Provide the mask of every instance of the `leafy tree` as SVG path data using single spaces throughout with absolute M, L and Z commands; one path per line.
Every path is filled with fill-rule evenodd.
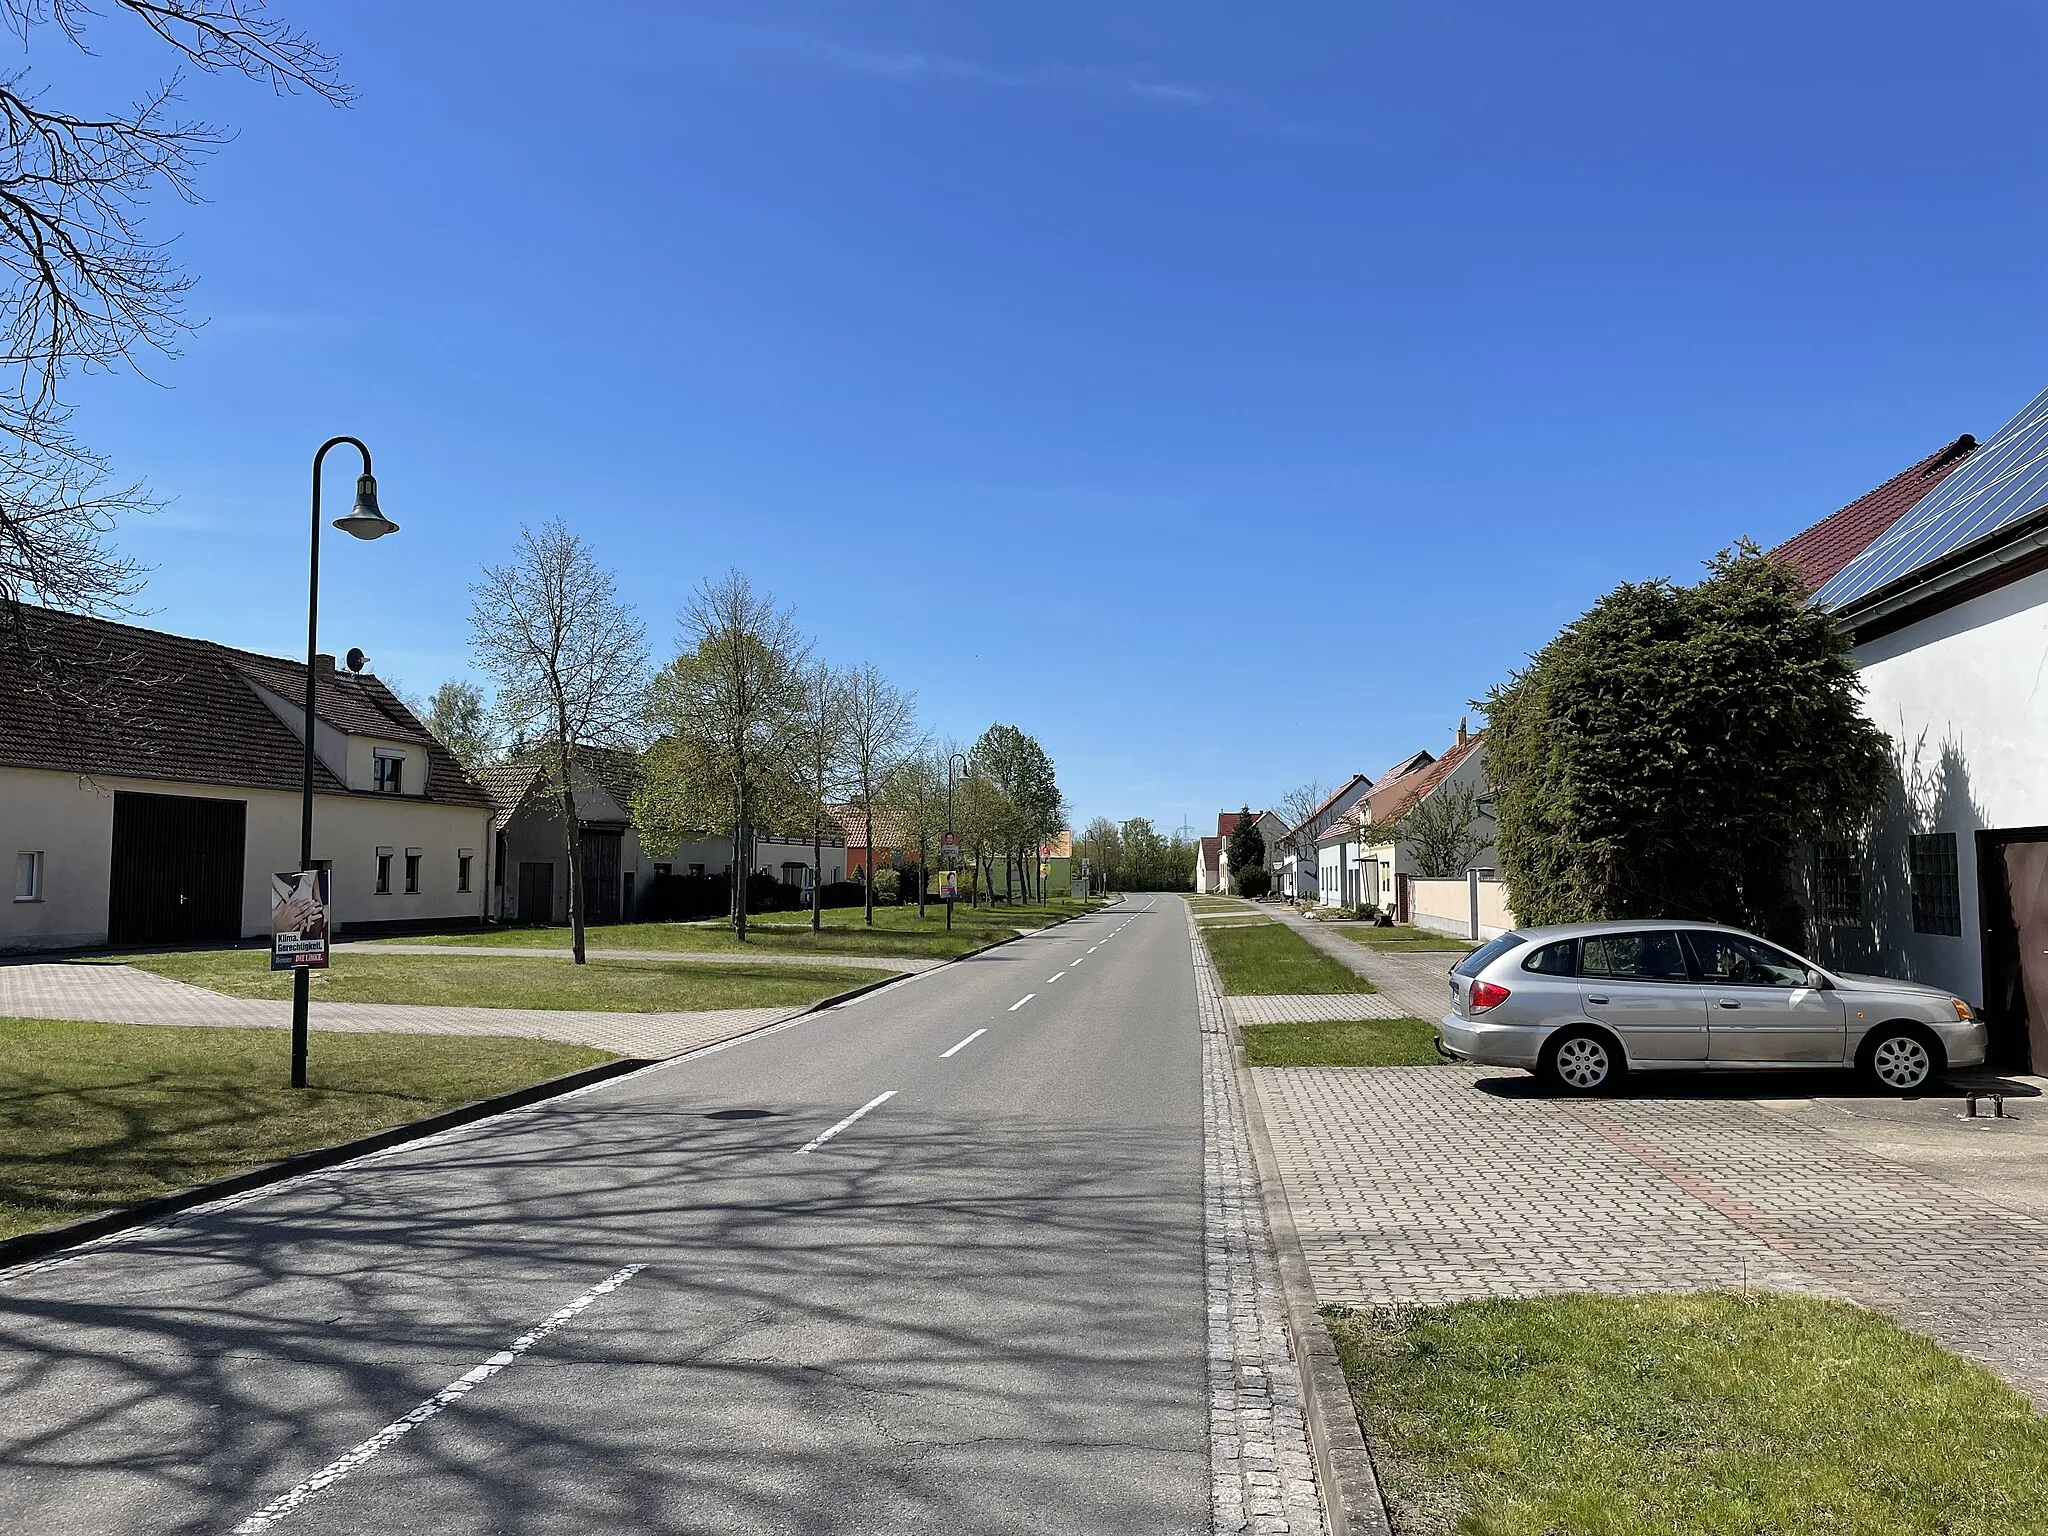
M 563 825 L 570 873 L 567 893 L 575 963 L 586 963 L 582 825 L 574 802 L 574 763 L 580 748 L 629 746 L 636 739 L 646 662 L 643 626 L 617 596 L 614 576 L 598 564 L 587 545 L 556 519 L 536 530 L 522 527 L 513 560 L 485 570 L 472 589 L 471 648 L 478 665 L 496 684 L 498 710 L 515 739 L 537 741 Z
M 1727 921 L 1796 944 L 1803 926 L 1791 869 L 1799 846 L 1862 823 L 1883 800 L 1888 740 L 1858 709 L 1859 688 L 1846 639 L 1828 616 L 1808 606 L 1797 571 L 1745 542 L 1708 563 L 1708 577 L 1692 588 L 1659 581 L 1618 586 L 1488 696 L 1487 766 L 1496 789 L 1499 860 L 1518 918 L 1530 923 L 1638 916 Z
M 916 882 L 920 922 L 926 917 L 926 875 L 946 821 L 946 751 L 925 745 L 899 759 L 882 782 L 882 799 L 916 851 L 916 873 L 903 872 Z
M 1384 841 L 1407 843 L 1423 878 L 1448 879 L 1465 875 L 1473 858 L 1490 844 L 1486 811 L 1480 792 L 1470 783 L 1461 781 L 1441 783 L 1435 790 L 1413 804 L 1384 831 Z
M 846 742 L 847 688 L 845 677 L 820 661 L 804 669 L 802 694 L 793 718 L 796 773 L 801 789 L 802 813 L 812 829 L 813 867 L 811 925 L 814 932 L 820 931 L 823 899 L 822 851 L 829 805 L 846 792 Z
M 1266 845 L 1255 816 L 1246 805 L 1228 838 L 1229 861 L 1234 878 L 1256 866 L 1264 869 L 1266 860 Z
M 671 846 L 691 833 L 714 827 L 729 833 L 732 842 L 733 922 L 738 941 L 747 942 L 748 877 L 755 830 L 793 820 L 805 805 L 799 738 L 804 705 L 807 650 L 788 615 L 736 570 L 702 585 L 681 616 L 689 648 L 656 676 L 649 692 L 648 719 L 660 736 L 645 757 L 646 779 L 635 803 L 635 821 L 656 844 Z
M 1049 756 L 1035 739 L 1013 725 L 994 724 L 983 733 L 970 753 L 970 765 L 985 787 L 983 807 L 1000 815 L 988 830 L 993 836 L 991 849 L 1004 855 L 1006 893 L 1010 890 L 1012 867 L 1028 898 L 1038 874 L 1038 854 L 1042 843 L 1057 836 L 1064 826 L 1064 803 Z
M 463 680 L 449 680 L 437 688 L 426 703 L 422 723 L 468 770 L 474 771 L 496 760 L 498 746 L 485 696 L 479 687 Z
M 1114 820 L 1098 815 L 1089 822 L 1076 844 L 1076 853 L 1087 859 L 1092 876 L 1102 890 L 1123 890 L 1125 850 L 1120 830 Z

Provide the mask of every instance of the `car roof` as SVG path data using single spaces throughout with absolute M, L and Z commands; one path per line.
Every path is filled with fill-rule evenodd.
M 1733 933 L 1756 938 L 1746 930 L 1723 924 L 1680 918 L 1659 918 L 1655 919 L 1622 919 L 1604 922 L 1585 922 L 1534 927 L 1521 927 L 1515 930 L 1529 941 L 1538 943 L 1595 934 L 1669 930 L 1675 928 Z

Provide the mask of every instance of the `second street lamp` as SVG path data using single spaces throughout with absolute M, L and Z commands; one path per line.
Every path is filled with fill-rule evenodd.
M 307 653 L 302 762 L 301 872 L 314 870 L 313 846 L 319 565 L 321 524 L 322 472 L 325 456 L 335 447 L 346 444 L 358 450 L 363 466 L 352 511 L 334 521 L 334 527 L 367 542 L 399 530 L 380 510 L 369 448 L 353 436 L 336 436 L 321 445 L 313 458 Z M 307 1087 L 310 969 L 304 965 L 294 965 L 291 1053 L 291 1087 Z
M 948 856 L 950 865 L 954 873 L 953 891 L 947 902 L 946 913 L 946 930 L 949 934 L 952 928 L 953 906 L 957 898 L 957 885 L 959 836 L 954 811 L 954 764 L 959 762 L 961 777 L 965 777 L 969 768 L 968 760 L 963 754 L 953 753 L 948 757 L 947 772 L 947 837 L 952 840 L 953 848 Z

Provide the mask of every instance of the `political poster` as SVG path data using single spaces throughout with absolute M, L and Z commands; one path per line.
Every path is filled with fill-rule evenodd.
M 271 890 L 272 936 L 271 970 L 277 971 L 330 966 L 329 936 L 330 926 L 329 870 L 280 872 L 273 875 Z

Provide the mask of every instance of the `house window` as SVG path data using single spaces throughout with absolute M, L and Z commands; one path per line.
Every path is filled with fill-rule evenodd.
M 380 749 L 375 752 L 373 785 L 376 793 L 403 794 L 402 784 L 404 759 L 403 753 L 392 753 Z
M 405 893 L 410 894 L 418 894 L 420 890 L 420 880 L 422 856 L 422 849 L 410 848 L 405 853 Z
M 472 871 L 473 851 L 466 849 L 458 850 L 458 880 L 457 889 L 459 893 L 469 893 L 472 888 Z
M 391 878 L 394 850 L 390 848 L 377 848 L 376 853 L 375 894 L 389 894 L 391 890 Z
M 1864 919 L 1864 908 L 1860 849 L 1853 843 L 1845 841 L 1825 841 L 1818 846 L 1816 861 L 1816 885 L 1819 919 L 1823 924 L 1835 926 L 1861 924 Z
M 657 878 L 670 876 L 672 872 L 672 865 L 668 863 L 658 863 L 654 863 L 653 870 L 654 874 Z
M 688 876 L 701 878 L 706 874 L 705 865 L 701 863 L 692 863 L 688 865 Z
M 1961 936 L 1961 921 L 1957 840 L 1954 832 L 1912 835 L 1909 846 L 1909 869 L 1913 928 L 1916 933 Z
M 40 851 L 23 851 L 18 854 L 14 900 L 18 902 L 36 902 L 42 899 L 43 885 L 44 854 Z

